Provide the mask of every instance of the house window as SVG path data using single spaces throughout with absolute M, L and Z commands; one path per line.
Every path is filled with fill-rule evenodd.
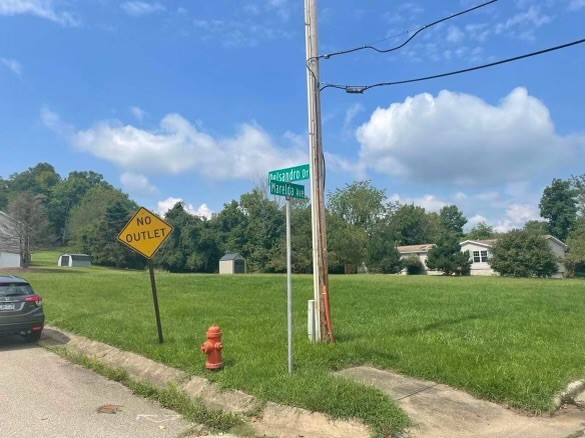
M 487 262 L 488 260 L 488 251 L 486 250 L 484 251 L 473 251 L 473 261 L 474 263 Z

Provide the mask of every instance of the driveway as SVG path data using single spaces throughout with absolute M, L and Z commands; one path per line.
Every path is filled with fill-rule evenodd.
M 116 382 L 110 381 L 86 369 L 71 363 L 37 345 L 23 343 L 19 337 L 0 338 L 0 436 L 14 438 L 44 437 L 49 438 L 92 437 L 96 438 L 151 437 L 162 438 L 192 435 L 188 432 L 194 425 L 182 420 L 175 412 L 162 408 L 158 404 L 132 394 L 130 390 Z M 100 407 L 102 411 L 116 413 L 100 413 Z

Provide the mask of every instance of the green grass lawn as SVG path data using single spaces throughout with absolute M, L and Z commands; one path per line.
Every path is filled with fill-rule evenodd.
M 307 300 L 313 297 L 311 276 L 299 275 L 293 276 L 295 373 L 290 377 L 287 372 L 286 279 L 285 275 L 251 275 L 229 276 L 156 273 L 165 343 L 158 345 L 148 272 L 103 269 L 94 267 L 78 269 L 56 268 L 56 254 L 33 255 L 33 263 L 47 266 L 24 275 L 43 297 L 48 322 L 73 332 L 141 354 L 194 374 L 204 375 L 226 387 L 242 389 L 261 398 L 328 413 L 336 417 L 359 418 L 372 426 L 381 435 L 405 426 L 408 420 L 395 403 L 380 392 L 331 375 L 331 371 L 358 364 L 369 364 L 464 389 L 477 396 L 533 412 L 550 411 L 552 397 L 570 381 L 585 377 L 585 282 L 580 280 L 508 279 L 504 278 L 356 275 L 331 277 L 331 302 L 336 344 L 310 344 L 306 334 Z M 204 368 L 205 358 L 199 349 L 208 327 L 216 321 L 223 330 L 225 370 L 209 374 Z

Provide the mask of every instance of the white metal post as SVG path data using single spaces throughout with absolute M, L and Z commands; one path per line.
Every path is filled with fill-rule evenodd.
M 288 370 L 290 375 L 293 371 L 293 332 L 292 309 L 292 278 L 291 255 L 291 235 L 290 212 L 290 203 L 291 205 L 290 197 L 286 196 L 286 254 L 287 270 L 287 315 L 288 337 Z

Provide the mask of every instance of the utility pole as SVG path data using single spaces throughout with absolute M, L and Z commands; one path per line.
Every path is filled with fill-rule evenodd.
M 320 90 L 317 26 L 317 0 L 305 0 L 305 19 L 306 41 L 308 105 L 311 177 L 311 205 L 313 264 L 313 280 L 315 308 L 315 341 L 326 341 L 333 342 L 333 338 L 328 295 L 329 290 L 326 225 L 325 220 L 325 199 L 324 195 L 325 183 L 324 178 L 325 164 L 322 146 Z

